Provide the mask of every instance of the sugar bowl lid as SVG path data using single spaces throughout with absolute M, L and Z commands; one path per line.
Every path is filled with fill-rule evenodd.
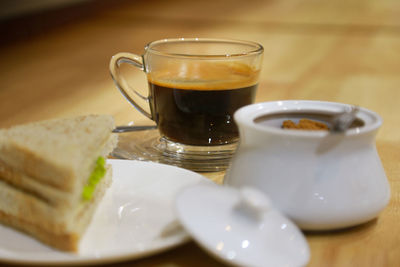
M 303 266 L 308 263 L 310 255 L 308 244 L 304 236 L 297 226 L 275 209 L 267 197 L 259 191 L 253 188 L 246 187 L 239 190 L 232 187 L 210 184 L 206 185 L 198 185 L 187 188 L 176 197 L 176 208 L 178 217 L 182 225 L 201 247 L 218 259 L 228 264 L 239 266 Z

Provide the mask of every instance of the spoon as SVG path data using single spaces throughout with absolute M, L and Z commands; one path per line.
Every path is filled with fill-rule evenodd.
M 155 129 L 158 127 L 155 125 L 149 125 L 141 126 L 137 126 L 131 125 L 133 126 L 118 126 L 114 129 L 111 131 L 114 133 L 120 133 L 136 131 L 141 131 L 146 130 Z
M 356 118 L 356 115 L 359 110 L 359 106 L 350 106 L 350 108 L 334 116 L 332 123 L 332 132 L 343 132 L 347 130 L 349 128 Z

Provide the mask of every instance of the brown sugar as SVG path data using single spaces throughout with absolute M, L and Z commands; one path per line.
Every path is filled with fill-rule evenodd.
M 287 120 L 283 121 L 282 126 L 283 129 L 287 129 L 304 130 L 329 130 L 329 128 L 326 124 L 321 122 L 308 119 L 300 119 L 298 123 L 297 124 L 291 120 Z

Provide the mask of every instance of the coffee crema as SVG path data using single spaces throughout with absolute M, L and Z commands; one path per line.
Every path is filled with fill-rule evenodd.
M 171 141 L 189 145 L 219 145 L 231 143 L 238 140 L 238 129 L 233 120 L 233 114 L 239 108 L 252 103 L 255 97 L 259 72 L 244 64 L 234 63 L 207 62 L 201 63 L 181 65 L 177 67 L 172 65 L 168 68 L 163 68 L 163 72 L 153 72 L 148 76 L 152 112 L 161 134 Z

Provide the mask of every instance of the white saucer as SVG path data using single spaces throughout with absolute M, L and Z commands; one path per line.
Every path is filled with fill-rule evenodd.
M 122 260 L 139 258 L 157 253 L 179 245 L 189 240 L 188 236 L 179 226 L 174 211 L 174 199 L 177 192 L 187 186 L 202 183 L 209 183 L 207 179 L 197 173 L 171 166 L 148 162 L 124 160 L 107 160 L 113 166 L 113 183 L 107 192 L 99 206 L 87 231 L 80 243 L 79 254 L 65 253 L 54 250 L 47 246 L 26 235 L 0 224 L 0 262 L 41 265 L 48 264 L 84 264 L 107 263 Z

